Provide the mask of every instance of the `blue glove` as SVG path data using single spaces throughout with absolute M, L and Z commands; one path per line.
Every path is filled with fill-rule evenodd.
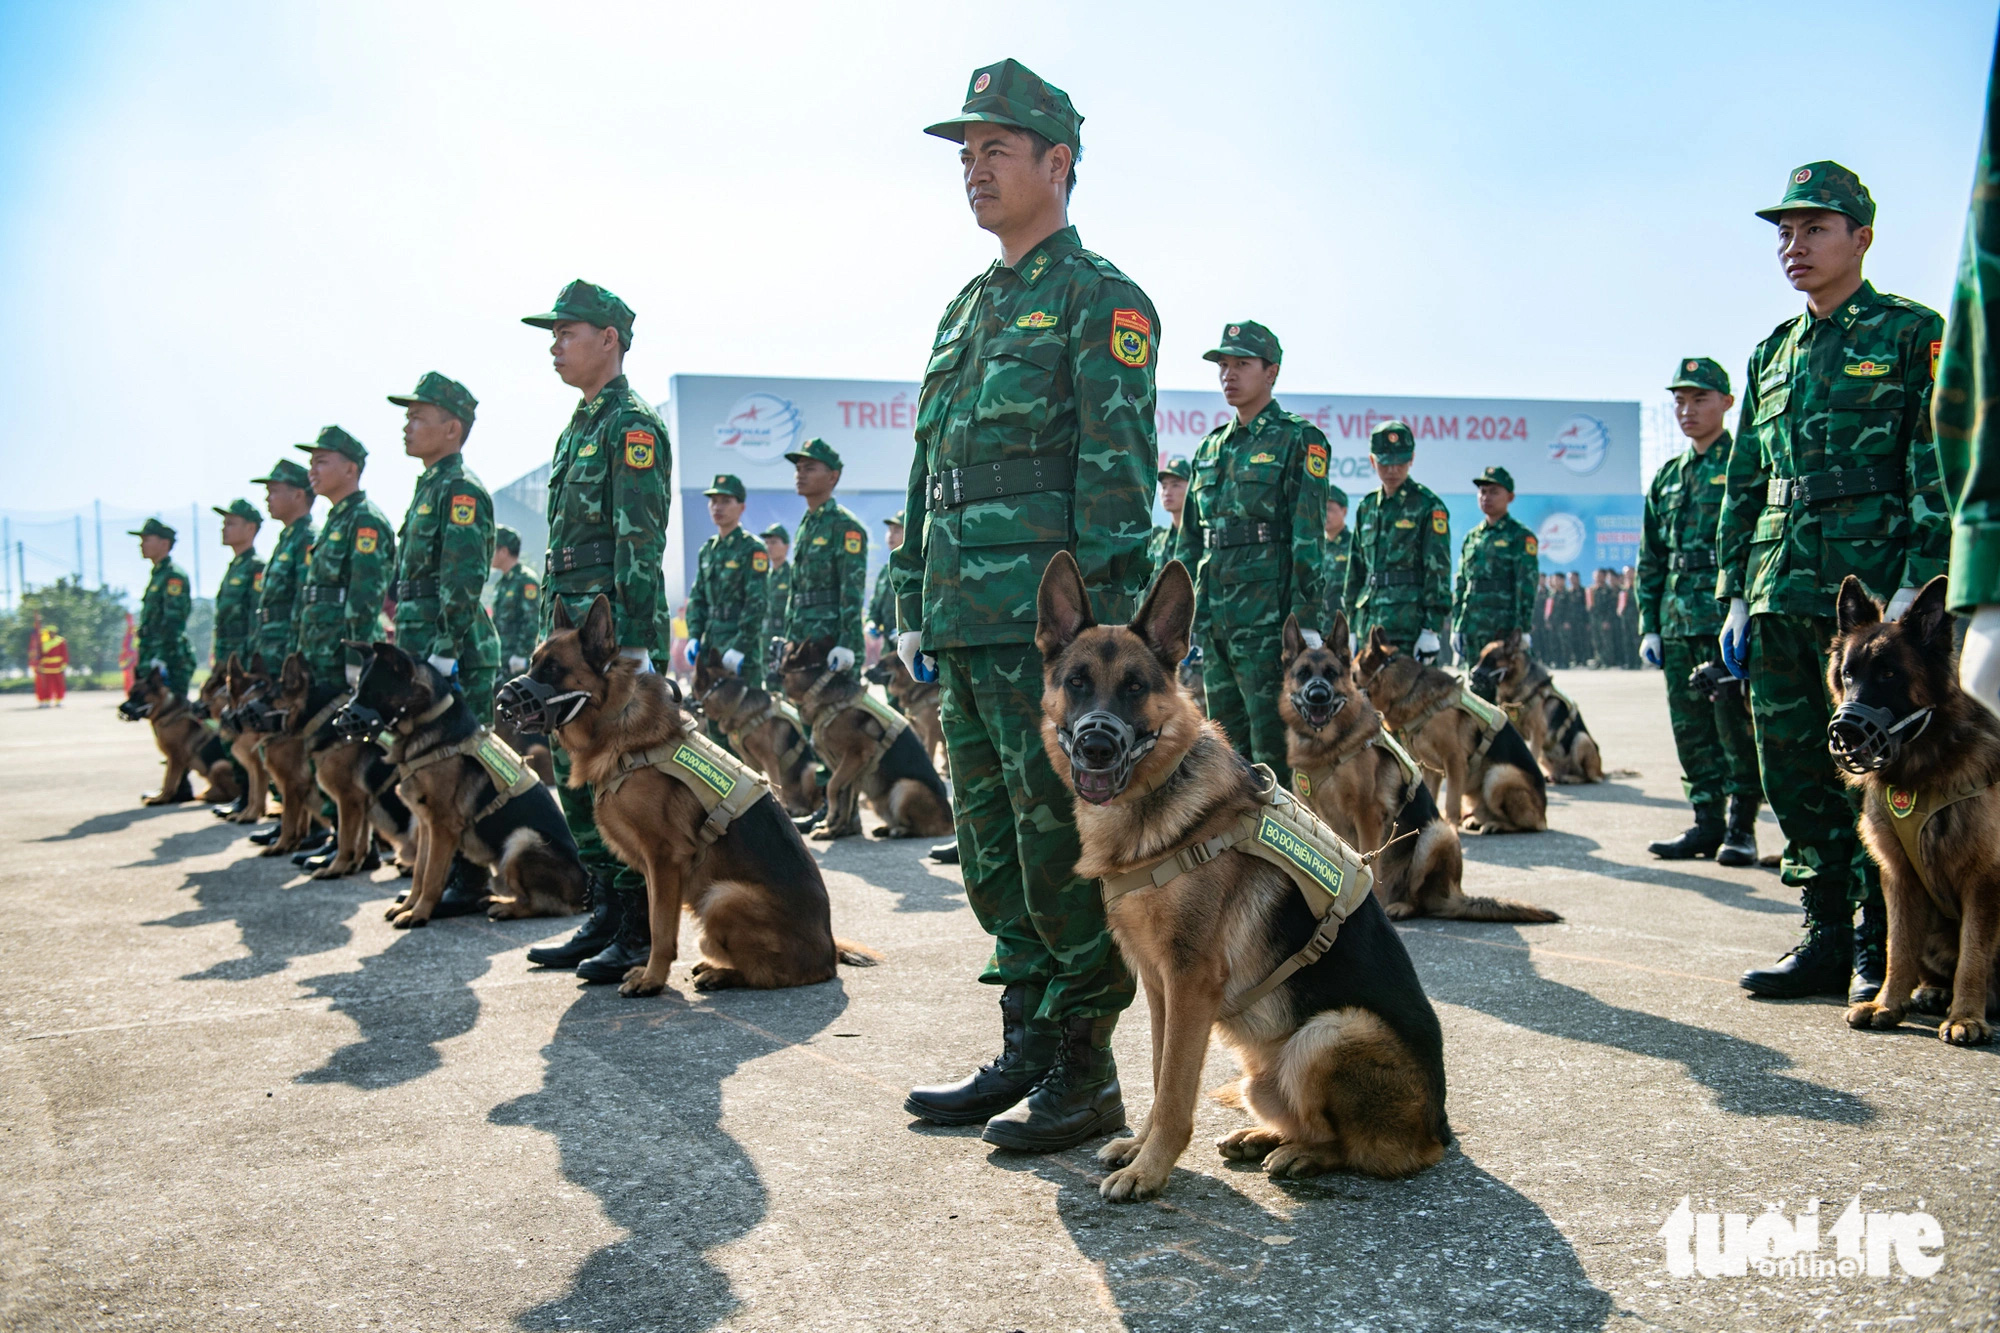
M 698 639 L 690 638 L 687 644 L 684 655 L 686 663 L 690 666 L 696 665 L 700 652 L 700 643 Z
M 1737 680 L 1747 679 L 1748 647 L 1748 616 L 1747 603 L 1743 598 L 1734 598 L 1731 603 L 1724 627 L 1719 637 L 1723 664 Z
M 1657 633 L 1647 633 L 1642 638 L 1640 653 L 1642 660 L 1646 665 L 1656 668 L 1663 667 L 1663 646 L 1661 636 Z

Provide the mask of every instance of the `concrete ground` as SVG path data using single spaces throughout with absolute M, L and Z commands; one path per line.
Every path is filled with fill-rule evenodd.
M 1733 981 L 1792 942 L 1799 913 L 1774 872 L 1652 862 L 1643 844 L 1685 824 L 1657 673 L 1565 673 L 1612 765 L 1639 775 L 1555 793 L 1546 834 L 1468 840 L 1467 888 L 1552 905 L 1567 919 L 1549 927 L 1414 922 L 1402 931 L 1445 1029 L 1455 1147 L 1441 1166 L 1404 1183 L 1337 1176 L 1283 1186 L 1216 1156 L 1210 1142 L 1242 1120 L 1211 1102 L 1163 1202 L 1107 1206 L 1089 1150 L 1033 1159 L 990 1152 L 975 1132 L 916 1125 L 899 1108 L 907 1085 L 965 1072 L 996 1049 L 995 994 L 972 981 L 987 950 L 952 869 L 928 865 L 915 844 L 852 840 L 822 851 L 839 933 L 880 947 L 887 963 L 811 989 L 695 995 L 677 966 L 675 992 L 643 1001 L 526 968 L 523 951 L 572 923 L 457 920 L 398 934 L 381 917 L 398 884 L 389 874 L 318 884 L 262 859 L 203 808 L 140 809 L 135 798 L 159 772 L 146 729 L 117 722 L 111 694 L 75 695 L 60 713 L 0 700 L 0 1328 L 10 1329 L 1194 1329 L 1975 1328 L 2000 1321 L 2000 1051 L 1949 1048 L 1923 1028 L 1857 1035 L 1832 1002 L 1753 1003 Z M 1933 1277 L 1672 1277 L 1657 1231 L 1685 1196 L 1695 1213 L 1803 1212 L 1817 1198 L 1829 1257 L 1833 1219 L 1858 1195 L 1864 1211 L 1930 1213 L 1943 1231 L 1943 1266 Z M 1119 1029 L 1119 1057 L 1134 1122 L 1150 1100 L 1143 1002 Z M 1209 1082 L 1231 1070 L 1217 1047 Z

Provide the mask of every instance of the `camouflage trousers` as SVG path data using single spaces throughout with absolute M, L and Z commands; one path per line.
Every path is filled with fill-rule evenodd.
M 1286 762 L 1286 728 L 1276 708 L 1282 681 L 1282 630 L 1274 626 L 1206 634 L 1202 674 L 1208 716 L 1222 727 L 1237 752 L 1252 762 L 1269 764 L 1287 788 L 1292 778 Z
M 1742 796 L 1761 801 L 1763 795 L 1750 713 L 1741 692 L 1735 691 L 1714 703 L 1687 682 L 1694 668 L 1718 657 L 1718 645 L 1715 636 L 1663 638 L 1662 652 L 1671 728 L 1683 772 L 1683 793 L 1693 806 L 1721 805 L 1726 797 Z
M 994 940 L 994 950 L 979 979 L 993 985 L 1023 984 L 1042 993 L 1039 1008 L 1029 1016 L 1051 1023 L 1075 1016 L 1118 1015 L 1132 1002 L 1136 988 L 1106 924 L 1099 885 L 1072 872 L 1080 853 L 1070 792 L 1052 771 L 1041 741 L 1041 654 L 1033 644 L 950 649 L 936 655 L 942 687 L 941 720 L 953 783 L 957 839 L 967 898 L 981 926 Z
M 161 659 L 165 664 L 165 673 L 169 687 L 185 696 L 192 688 L 195 665 L 194 654 L 184 638 L 161 654 Z M 147 659 L 141 657 L 141 674 Z
M 1817 907 L 1840 925 L 1851 920 L 1851 905 L 1882 903 L 1878 869 L 1857 835 L 1859 794 L 1842 783 L 1826 745 L 1831 709 L 1824 677 L 1826 648 L 1836 632 L 1833 620 L 1766 613 L 1753 616 L 1750 623 L 1749 687 L 1757 756 L 1766 793 L 1787 840 L 1780 868 L 1783 882 L 1799 888 L 1811 914 Z
M 1443 643 L 1449 639 L 1448 625 L 1425 626 L 1422 607 L 1415 604 L 1399 604 L 1377 601 L 1364 608 L 1352 612 L 1351 629 L 1360 645 L 1366 645 L 1372 628 L 1380 627 L 1385 639 L 1407 651 L 1413 650 L 1417 638 L 1424 627 L 1432 628 Z
M 571 787 L 568 781 L 571 769 L 570 756 L 559 744 L 553 744 L 552 756 L 559 801 L 565 821 L 578 847 L 582 864 L 604 885 L 616 891 L 645 893 L 644 874 L 620 862 L 604 843 L 595 825 L 593 807 L 593 793 L 590 786 Z
M 459 668 L 459 684 L 467 707 L 481 725 L 490 727 L 493 720 L 493 702 L 498 683 L 498 667 L 468 667 L 462 664 Z

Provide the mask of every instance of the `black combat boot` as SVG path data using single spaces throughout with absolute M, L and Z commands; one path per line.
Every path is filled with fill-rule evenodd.
M 1003 1149 L 1040 1153 L 1061 1151 L 1125 1127 L 1126 1118 L 1110 1043 L 1117 1017 L 1075 1017 L 1063 1021 L 1056 1063 L 1020 1103 L 988 1120 L 982 1138 Z
M 1873 1000 L 1879 991 L 1886 972 L 1886 907 L 1881 901 L 1862 905 L 1853 933 L 1852 970 L 1847 997 L 1849 1004 L 1858 1004 Z
M 433 920 L 484 912 L 492 900 L 489 890 L 490 877 L 487 871 L 466 861 L 462 855 L 455 854 L 443 891 L 431 914 Z
M 935 1124 L 960 1125 L 981 1123 L 1016 1104 L 1049 1072 L 1055 1061 L 1061 1038 L 1057 1029 L 1030 1022 L 1042 998 L 1042 990 L 1018 983 L 1005 987 L 1000 998 L 1003 1020 L 1003 1050 L 999 1057 L 957 1083 L 914 1088 L 904 1102 L 905 1112 Z
M 614 889 L 618 922 L 613 940 L 606 948 L 577 966 L 577 976 L 592 983 L 613 983 L 622 981 L 629 970 L 647 964 L 650 954 L 650 922 L 647 890 L 643 884 L 633 889 Z
M 527 960 L 531 966 L 572 970 L 587 959 L 603 951 L 615 938 L 619 918 L 613 894 L 600 878 L 593 875 L 586 886 L 587 916 L 584 922 L 568 940 L 560 944 L 540 946 L 528 951 Z
M 1733 794 L 1729 799 L 1727 825 L 1720 849 L 1715 854 L 1716 864 L 1735 867 L 1745 867 L 1757 864 L 1758 858 L 1755 830 L 1760 803 L 1753 797 Z
M 1826 900 L 1834 896 L 1822 889 L 1808 888 L 1805 894 L 1806 937 L 1771 967 L 1745 972 L 1738 984 L 1755 995 L 1768 998 L 1846 997 L 1852 969 L 1853 953 L 1852 915 L 1843 895 L 1837 903 Z
M 1694 806 L 1695 823 L 1676 838 L 1651 842 L 1647 850 L 1657 858 L 1675 860 L 1713 856 L 1724 841 L 1724 825 L 1722 807 L 1715 802 Z
M 936 845 L 929 850 L 928 856 L 931 860 L 943 864 L 960 864 L 960 854 L 956 840 Z

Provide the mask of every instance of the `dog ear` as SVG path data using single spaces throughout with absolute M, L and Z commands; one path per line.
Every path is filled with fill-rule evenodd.
M 1505 640 L 1506 652 L 1511 655 L 1519 652 L 1521 648 L 1521 634 L 1518 628 L 1510 628 L 1507 633 Z
M 1053 556 L 1043 574 L 1037 596 L 1038 621 L 1035 642 L 1046 660 L 1059 655 L 1085 630 L 1095 625 L 1077 562 L 1071 553 L 1064 549 Z
M 585 659 L 594 669 L 601 670 L 617 655 L 618 649 L 613 611 L 608 597 L 600 592 L 594 599 L 580 631 L 581 646 Z
M 283 691 L 288 693 L 310 687 L 310 677 L 302 655 L 294 651 L 285 658 L 280 670 L 280 684 Z
M 1935 648 L 1942 643 L 1948 651 L 1954 619 L 1946 607 L 1948 577 L 1939 574 L 1926 584 L 1902 617 L 1902 621 L 1926 648 Z
M 1857 629 L 1879 623 L 1881 618 L 1879 607 L 1856 577 L 1848 574 L 1843 581 L 1837 597 L 1837 627 L 1843 635 Z
M 372 647 L 375 663 L 385 670 L 405 679 L 415 679 L 415 659 L 392 644 L 384 642 L 376 642 Z
M 1145 642 L 1170 674 L 1187 655 L 1194 605 L 1194 589 L 1185 566 L 1177 560 L 1169 563 L 1156 580 L 1129 627 Z M 1082 591 L 1081 579 L 1077 575 L 1077 590 Z
M 1377 652 L 1386 651 L 1390 646 L 1384 638 L 1381 627 L 1377 625 L 1372 627 L 1367 640 L 1367 646 L 1370 651 Z
M 574 623 L 567 610 L 566 604 L 558 594 L 551 597 L 554 603 L 551 624 L 551 631 L 575 629 Z
M 1324 640 L 1337 657 L 1344 658 L 1349 656 L 1349 641 L 1352 636 L 1350 624 L 1344 612 L 1338 612 Z
M 267 668 L 261 651 L 253 651 L 248 667 L 250 674 L 259 676 L 267 674 Z
M 1305 644 L 1298 621 L 1296 613 L 1290 613 L 1282 626 L 1281 663 L 1287 667 L 1305 650 Z

